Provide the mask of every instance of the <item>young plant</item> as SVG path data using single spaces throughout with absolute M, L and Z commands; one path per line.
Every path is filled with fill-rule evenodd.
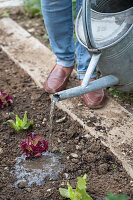
M 8 106 L 13 103 L 13 99 L 12 96 L 8 95 L 7 94 L 2 91 L 4 90 L 1 90 L 0 93 L 0 108 L 5 108 L 3 107 Z
M 31 133 L 30 137 L 29 137 L 21 142 L 20 146 L 25 154 L 27 158 L 32 158 L 39 157 L 43 154 L 42 153 L 47 151 L 48 149 L 48 142 L 43 140 L 43 136 L 42 135 L 38 135 L 33 133 Z
M 24 117 L 22 121 L 18 116 L 17 114 L 16 117 L 16 122 L 12 121 L 14 120 L 10 120 L 6 121 L 9 122 L 11 127 L 15 129 L 15 131 L 19 131 L 24 129 L 24 130 L 29 128 L 29 126 L 33 125 L 34 121 L 33 123 L 33 120 L 29 122 L 27 120 L 27 111 L 25 111 Z
M 120 195 L 109 193 L 107 197 L 105 197 L 105 200 L 128 200 L 125 194 L 120 194 Z
M 41 8 L 41 0 L 23 0 L 23 11 L 25 15 L 32 17 L 38 15 L 42 15 Z
M 69 185 L 71 184 L 67 183 L 68 189 L 60 188 L 59 189 L 60 195 L 65 198 L 67 198 L 73 200 L 94 200 L 87 194 L 86 189 L 87 174 L 86 173 L 83 177 L 79 177 L 77 178 L 78 180 L 77 184 L 76 189 L 74 189 Z M 107 197 L 106 196 L 104 200 L 128 200 L 125 194 L 119 194 L 121 195 L 113 194 L 110 192 Z
M 129 92 L 131 93 L 127 92 L 121 92 L 114 90 L 116 89 L 110 88 L 109 90 L 114 97 L 119 99 L 122 100 L 133 100 L 133 92 Z
M 69 183 L 67 183 L 68 189 L 60 188 L 59 189 L 60 195 L 65 198 L 68 198 L 72 200 L 94 200 L 87 194 L 86 189 L 87 175 L 86 173 L 83 177 L 79 177 L 77 178 L 78 180 L 77 182 L 76 189 L 73 189 Z

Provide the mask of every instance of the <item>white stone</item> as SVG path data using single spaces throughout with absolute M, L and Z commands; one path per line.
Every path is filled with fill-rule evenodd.
M 68 179 L 69 175 L 70 174 L 64 173 L 65 178 Z
M 69 154 L 74 158 L 78 158 L 78 154 L 74 153 Z
M 59 138 L 57 139 L 58 143 L 61 143 L 61 140 Z
M 47 189 L 47 192 L 50 192 L 51 190 L 52 189 Z
M 33 32 L 36 30 L 33 28 L 29 29 L 28 28 L 28 32 L 32 33 Z

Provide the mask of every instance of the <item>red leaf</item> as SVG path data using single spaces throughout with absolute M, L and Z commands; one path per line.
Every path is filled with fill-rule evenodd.
M 19 146 L 20 147 L 21 147 L 26 156 L 26 157 L 30 158 L 35 157 L 39 157 L 43 154 L 42 153 L 47 151 L 48 149 L 48 143 L 47 141 L 43 141 L 43 136 L 41 135 L 39 135 L 32 133 L 31 134 L 27 139 L 23 140 Z
M 2 91 L 4 90 L 1 90 L 0 93 L 0 108 L 4 108 L 4 107 L 9 105 L 13 103 L 13 99 L 12 96 L 8 95 L 7 94 Z

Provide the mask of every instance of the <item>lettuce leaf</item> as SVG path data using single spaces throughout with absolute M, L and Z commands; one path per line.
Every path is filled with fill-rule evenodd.
M 60 195 L 65 198 L 68 198 L 72 200 L 94 200 L 87 194 L 86 190 L 87 174 L 86 174 L 82 177 L 78 177 L 77 180 L 78 178 L 76 189 L 72 189 L 71 185 L 68 182 L 67 185 L 68 189 L 59 188 Z

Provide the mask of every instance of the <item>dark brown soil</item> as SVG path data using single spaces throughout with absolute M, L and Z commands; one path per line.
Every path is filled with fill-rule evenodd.
M 23 14 L 23 12 L 18 8 L 14 9 L 10 10 L 11 9 L 7 10 L 7 9 L 3 11 L 0 10 L 0 18 L 2 18 L 2 13 L 8 13 L 9 17 L 10 17 L 14 20 L 25 29 L 32 35 L 35 37 L 48 47 L 50 48 L 48 36 L 46 38 L 47 33 L 44 25 L 43 18 L 42 16 L 35 16 L 30 18 Z
M 63 157 L 62 161 L 66 166 L 63 172 L 59 174 L 58 180 L 51 181 L 47 180 L 42 186 L 33 185 L 29 188 L 25 187 L 22 189 L 17 189 L 13 186 L 16 179 L 15 175 L 11 174 L 10 172 L 14 167 L 16 157 L 21 155 L 22 151 L 18 146 L 23 138 L 27 138 L 31 131 L 39 134 L 43 134 L 47 140 L 49 133 L 49 120 L 50 106 L 51 102 L 48 94 L 42 89 L 37 88 L 31 78 L 20 69 L 11 61 L 8 58 L 1 50 L 0 53 L 0 89 L 1 89 L 13 96 L 14 101 L 12 105 L 0 110 L 0 153 L 0 172 L 1 176 L 0 183 L 0 200 L 25 200 L 61 200 L 62 198 L 59 194 L 58 187 L 66 187 L 67 182 L 66 177 L 74 188 L 76 184 L 76 178 L 79 176 L 83 176 L 86 172 L 88 175 L 88 179 L 87 190 L 90 195 L 94 196 L 94 199 L 99 199 L 95 197 L 100 197 L 104 198 L 110 190 L 114 193 L 123 193 L 127 194 L 129 200 L 133 200 L 133 190 L 131 186 L 131 180 L 116 157 L 111 153 L 109 149 L 102 145 L 100 141 L 92 137 L 88 139 L 82 136 L 85 134 L 84 129 L 76 122 L 71 119 L 66 113 L 56 108 L 54 117 L 52 139 L 54 145 L 52 151 L 55 153 L 59 153 L 59 148 L 63 149 L 62 153 Z M 28 111 L 28 119 L 33 119 L 34 123 L 33 127 L 26 131 L 15 132 L 6 122 L 9 119 L 14 119 L 12 112 L 16 115 L 17 113 L 22 119 L 25 111 Z M 55 121 L 65 116 L 67 117 L 61 124 Z M 70 154 L 73 153 L 77 154 L 76 159 Z

